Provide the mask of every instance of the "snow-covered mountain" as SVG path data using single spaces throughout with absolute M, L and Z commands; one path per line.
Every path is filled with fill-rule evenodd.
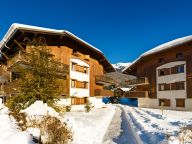
M 121 71 L 126 67 L 127 67 L 132 63 L 129 62 L 127 63 L 120 63 L 112 64 L 112 65 L 117 71 Z

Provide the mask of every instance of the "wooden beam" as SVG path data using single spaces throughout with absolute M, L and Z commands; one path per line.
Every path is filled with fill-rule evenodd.
M 3 53 L 3 56 L 7 59 L 9 59 L 9 57 L 1 51 L 0 52 L 2 55 Z
M 16 41 L 18 40 L 14 40 L 15 43 L 19 46 L 21 50 L 25 50 L 22 45 L 18 42 Z

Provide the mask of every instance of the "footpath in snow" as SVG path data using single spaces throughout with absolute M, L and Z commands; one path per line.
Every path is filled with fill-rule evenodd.
M 74 139 L 73 144 L 102 144 L 102 141 L 105 134 L 110 124 L 115 112 L 115 107 L 111 105 L 104 105 L 104 107 L 102 108 L 94 108 L 88 113 L 84 112 L 83 110 L 81 111 L 75 111 L 69 112 L 65 114 L 65 118 L 73 119 L 74 137 Z
M 123 108 L 119 107 L 117 107 L 116 110 L 116 112 L 113 118 L 106 134 L 105 135 L 103 142 L 103 144 L 137 144 L 137 142 L 135 138 L 133 133 L 132 132 L 128 119 L 125 112 Z
M 180 144 L 181 142 L 192 143 L 192 116 L 192 112 L 179 111 L 169 110 L 164 110 L 163 115 L 162 114 L 160 109 L 137 108 L 134 107 L 124 106 L 123 105 L 123 109 L 127 112 L 126 113 L 130 118 L 130 120 L 133 124 L 135 131 L 140 137 L 143 143 L 146 144 L 160 144 L 164 143 L 171 144 Z M 191 130 L 183 131 L 181 129 L 186 127 L 191 128 Z

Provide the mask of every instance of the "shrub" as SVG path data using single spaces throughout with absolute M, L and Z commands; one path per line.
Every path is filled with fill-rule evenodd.
M 72 135 L 71 131 L 67 128 L 67 124 L 61 122 L 58 118 L 49 116 L 45 116 L 41 122 L 41 139 L 42 143 L 51 144 L 65 144 L 70 142 L 71 140 L 72 142 Z
M 87 112 L 91 111 L 91 102 L 89 101 L 88 100 L 85 106 L 85 111 Z
M 16 120 L 17 124 L 21 129 L 23 131 L 27 129 L 27 127 L 26 114 L 24 113 L 20 113 L 19 111 L 15 110 L 16 111 L 12 111 L 8 114 L 11 116 Z
M 67 106 L 66 107 L 66 112 L 70 112 L 71 110 L 71 106 L 69 105 Z

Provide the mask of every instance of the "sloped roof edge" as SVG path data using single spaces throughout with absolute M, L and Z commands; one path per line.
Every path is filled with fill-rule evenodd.
M 150 55 L 155 54 L 162 51 L 172 48 L 181 44 L 186 43 L 192 41 L 192 35 L 187 36 L 183 37 L 182 37 L 168 42 L 160 45 L 154 48 L 153 48 L 150 50 L 142 54 L 135 60 L 130 64 L 132 65 L 130 65 L 121 71 L 124 72 L 128 69 L 134 65 L 140 60 L 145 57 Z

